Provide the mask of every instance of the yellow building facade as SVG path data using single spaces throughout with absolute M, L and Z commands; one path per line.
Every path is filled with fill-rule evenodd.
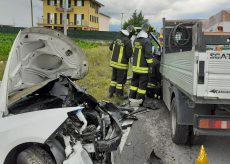
M 99 9 L 104 5 L 95 0 L 65 0 L 68 1 L 67 24 L 68 29 L 73 29 L 90 30 L 94 30 L 98 31 L 99 29 Z M 49 27 L 47 28 L 57 29 L 61 29 L 63 28 L 64 0 L 43 0 L 43 18 L 39 20 L 38 21 L 38 26 Z

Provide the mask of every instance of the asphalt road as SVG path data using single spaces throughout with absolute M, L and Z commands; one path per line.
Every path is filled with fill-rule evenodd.
M 157 110 L 142 114 L 138 115 L 139 120 L 134 122 L 121 155 L 121 164 L 142 164 L 146 163 L 152 151 L 154 150 L 155 154 L 160 158 L 164 164 L 194 164 L 197 157 L 200 149 L 200 145 L 194 146 L 178 146 L 172 143 L 170 133 L 169 113 L 165 105 L 160 101 L 161 108 Z M 207 137 L 204 143 L 205 149 L 207 153 L 209 164 L 230 164 L 230 141 L 229 137 Z

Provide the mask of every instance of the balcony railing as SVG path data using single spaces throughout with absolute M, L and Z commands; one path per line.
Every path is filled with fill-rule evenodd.
M 64 12 L 64 7 L 56 7 L 56 10 L 59 12 Z M 75 10 L 73 8 L 69 8 L 68 7 L 67 12 L 73 12 Z
M 55 21 L 53 19 L 48 23 L 47 19 L 40 18 L 39 17 L 37 22 L 38 26 L 63 26 L 63 23 L 60 23 L 60 21 L 56 21 L 56 24 Z M 67 26 L 89 26 L 89 22 L 85 20 L 83 20 L 79 23 L 78 21 L 76 25 L 75 22 L 70 22 L 68 19 L 67 21 Z

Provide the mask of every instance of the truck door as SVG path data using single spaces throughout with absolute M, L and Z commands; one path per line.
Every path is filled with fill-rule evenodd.
M 205 44 L 206 52 L 200 53 L 199 54 L 198 66 L 197 89 L 197 96 L 199 97 L 203 97 L 207 99 L 230 99 L 230 45 L 228 44 L 215 44 L 209 45 L 211 44 L 207 44 L 206 46 Z

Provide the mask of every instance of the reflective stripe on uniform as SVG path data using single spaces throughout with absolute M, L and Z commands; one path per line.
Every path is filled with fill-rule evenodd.
M 138 73 L 148 73 L 148 67 L 142 67 L 132 66 L 132 71 Z
M 138 87 L 132 86 L 130 86 L 130 90 L 135 91 L 139 90 L 138 89 Z
M 147 63 L 149 64 L 153 63 L 153 59 L 152 58 L 150 59 L 146 59 Z
M 140 67 L 141 62 L 142 50 L 142 46 L 137 44 L 135 44 L 135 48 L 138 49 L 137 65 L 135 66 L 134 64 L 132 67 L 132 71 L 138 73 L 148 73 L 148 67 Z
M 122 69 L 126 69 L 127 71 L 128 67 L 128 64 L 124 64 L 112 61 L 110 61 L 110 66 L 115 68 Z
M 114 86 L 115 88 L 116 84 L 116 81 L 111 81 L 110 84 L 110 86 Z
M 138 56 L 137 63 L 137 67 L 140 67 L 140 61 L 142 53 L 142 46 L 140 47 L 138 47 Z
M 120 50 L 118 58 L 118 63 L 121 63 L 123 57 L 124 51 L 123 53 L 124 49 L 124 46 L 120 46 Z
M 151 88 L 156 88 L 158 87 L 154 84 L 150 83 L 148 83 L 148 87 Z
M 143 90 L 138 88 L 137 93 L 142 94 L 146 94 L 146 90 Z
M 116 39 L 116 41 L 114 41 L 113 48 L 113 54 L 111 58 L 110 65 L 111 67 L 119 69 L 127 70 L 128 68 L 128 62 L 127 64 L 123 64 L 122 61 L 122 60 L 124 57 L 124 46 L 125 46 L 122 40 L 120 39 Z
M 116 89 L 123 89 L 123 84 L 117 84 L 116 87 Z

